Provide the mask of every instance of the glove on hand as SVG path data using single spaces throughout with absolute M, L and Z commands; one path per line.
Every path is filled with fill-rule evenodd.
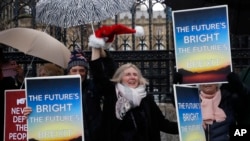
M 242 82 L 237 74 L 233 72 L 232 72 L 227 75 L 227 79 L 229 83 L 230 87 L 236 90 L 241 89 L 243 86 Z
M 183 77 L 181 73 L 177 72 L 176 71 L 173 75 L 173 84 L 182 84 L 183 80 Z
M 227 79 L 229 83 L 234 84 L 241 83 L 241 81 L 239 77 L 236 73 L 232 72 L 227 75 Z

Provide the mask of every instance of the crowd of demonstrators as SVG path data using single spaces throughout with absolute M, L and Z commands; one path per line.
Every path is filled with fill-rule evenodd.
M 165 118 L 160 109 L 155 102 L 152 95 L 147 94 L 146 87 L 148 83 L 147 79 L 143 77 L 138 67 L 129 63 L 116 68 L 113 58 L 102 48 L 92 48 L 92 53 L 90 67 L 94 81 L 88 78 L 89 63 L 84 54 L 80 49 L 76 48 L 72 53 L 67 69 L 67 75 L 80 75 L 82 82 L 82 96 L 84 124 L 84 135 L 85 141 L 145 141 L 143 140 L 152 141 L 161 141 L 160 133 L 161 131 L 172 134 L 178 134 L 178 127 L 177 122 L 171 121 Z M 114 34 L 124 34 L 123 30 L 129 30 L 124 32 L 132 33 L 136 31 L 133 30 L 121 25 L 115 27 L 111 26 L 106 26 L 110 31 L 105 31 L 113 33 L 112 37 L 108 37 L 104 36 L 106 40 L 106 44 L 111 43 L 114 37 L 113 31 L 118 32 Z M 29 106 L 24 109 L 24 115 L 27 116 L 33 111 Z M 42 71 L 37 74 L 42 76 L 53 75 L 47 71 Z M 101 36 L 103 35 L 102 31 L 96 34 Z M 100 103 L 102 99 L 104 103 Z M 101 107 L 103 104 L 103 110 Z
M 138 67 L 132 64 L 127 64 L 120 67 L 116 70 L 113 59 L 102 49 L 98 49 L 92 48 L 92 55 L 91 68 L 95 82 L 88 78 L 89 65 L 88 61 L 85 57 L 85 55 L 80 49 L 76 48 L 72 53 L 67 69 L 67 75 L 80 75 L 82 82 L 82 96 L 84 124 L 84 135 L 85 141 L 102 141 L 100 140 L 109 141 L 140 141 L 144 140 L 153 141 L 160 141 L 160 131 L 172 134 L 178 134 L 178 129 L 177 122 L 173 122 L 166 119 L 155 102 L 153 96 L 147 94 L 146 89 L 148 82 L 142 75 Z M 38 76 L 53 76 L 62 74 L 60 68 L 55 68 L 54 64 L 43 64 L 38 70 Z M 108 32 L 116 31 L 116 34 L 124 34 L 123 30 L 128 33 L 134 33 L 135 29 L 131 29 L 119 24 L 116 26 L 106 26 L 109 30 Z M 24 115 L 28 116 L 33 110 L 29 107 L 24 107 Z M 114 33 L 111 37 L 106 38 L 106 44 L 111 43 L 114 38 Z M 95 35 L 101 36 L 103 35 L 102 31 Z M 16 77 L 21 82 L 23 82 L 20 77 Z M 16 81 L 13 85 L 17 86 Z M 104 96 L 103 104 L 101 101 Z M 17 70 L 17 74 L 21 73 L 21 69 L 19 73 Z M 103 112 L 101 106 L 101 105 L 103 105 Z
M 133 64 L 129 63 L 122 65 L 117 68 L 110 54 L 100 46 L 95 46 L 99 40 L 107 41 L 114 37 L 114 34 L 119 33 L 126 33 L 126 28 L 124 27 L 118 29 L 114 27 L 110 26 L 110 27 L 101 28 L 96 31 L 94 35 L 100 35 L 97 40 L 95 39 L 89 39 L 89 44 L 92 48 L 92 52 L 90 64 L 90 68 L 96 88 L 104 93 L 103 112 L 103 128 L 104 136 L 103 140 L 108 141 L 160 141 L 160 131 L 172 134 L 178 134 L 178 127 L 177 122 L 170 121 L 164 117 L 161 111 L 155 102 L 152 95 L 147 94 L 146 87 L 148 83 L 147 79 L 142 76 L 141 72 L 138 67 Z M 112 35 L 103 35 L 108 33 Z
M 140 70 L 136 65 L 129 63 L 124 64 L 118 67 L 108 51 L 103 49 L 112 42 L 116 34 L 136 33 L 138 31 L 126 27 L 118 23 L 116 26 L 106 26 L 100 28 L 95 31 L 94 40 L 92 35 L 89 40 L 89 45 L 91 48 L 91 62 L 87 60 L 84 53 L 78 48 L 74 49 L 71 54 L 67 69 L 67 75 L 80 75 L 81 79 L 84 126 L 84 135 L 85 141 L 161 141 L 160 131 L 171 134 L 178 134 L 178 127 L 177 122 L 166 119 L 155 102 L 152 95 L 147 94 L 146 87 L 148 83 L 147 79 L 143 76 Z M 249 96 L 250 92 L 248 87 L 242 83 L 237 74 L 231 72 L 227 77 L 228 83 L 224 83 L 202 84 L 198 85 L 201 102 L 201 106 L 203 121 L 203 125 L 207 141 L 230 141 L 230 128 L 238 124 L 244 125 L 250 119 L 245 119 L 244 107 L 248 102 L 245 97 Z M 1 89 L 1 95 L 4 96 L 4 90 L 9 89 L 19 89 L 24 79 L 24 74 L 22 68 L 14 61 L 1 61 L 0 81 Z M 46 63 L 38 68 L 37 76 L 49 76 L 64 75 L 63 69 L 56 65 L 51 63 Z M 177 73 L 174 76 L 174 84 L 182 83 L 182 75 Z M 24 115 L 28 116 L 33 110 L 27 106 L 24 110 Z M 4 69 L 9 68 L 5 66 L 10 66 L 14 69 L 5 73 Z M 90 69 L 93 79 L 88 78 Z M 4 122 L 2 117 L 2 126 Z
M 84 135 L 85 141 L 101 141 L 102 139 L 102 128 L 101 130 L 102 125 L 102 121 L 101 100 L 101 95 L 94 86 L 92 80 L 88 78 L 89 65 L 88 61 L 85 56 L 84 51 L 83 53 L 80 49 L 76 48 L 71 54 L 71 57 L 69 62 L 68 63 L 67 71 L 67 75 L 80 75 L 82 83 L 81 82 L 82 88 L 82 97 L 84 124 Z M 30 107 L 25 107 L 24 110 L 24 115 L 27 116 L 33 111 Z
M 227 75 L 227 79 L 228 83 L 218 83 L 200 84 L 198 85 L 200 100 L 201 98 L 201 109 L 203 121 L 203 125 L 207 141 L 230 141 L 230 134 L 231 130 L 239 124 L 245 124 L 241 122 L 244 117 L 244 113 L 245 114 L 243 106 L 247 104 L 244 100 L 244 97 L 248 95 L 250 89 L 239 79 L 239 75 L 233 72 Z M 180 73 L 175 74 L 174 83 L 178 84 L 182 84 L 182 77 Z
M 43 64 L 38 67 L 37 74 L 38 77 L 45 76 L 59 76 L 64 75 L 64 69 L 57 65 L 52 63 L 46 63 L 44 64 Z

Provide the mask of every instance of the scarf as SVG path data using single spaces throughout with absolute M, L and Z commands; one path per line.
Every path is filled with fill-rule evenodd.
M 212 94 L 205 94 L 205 93 L 201 91 L 200 97 L 202 101 L 201 102 L 201 108 L 202 112 L 203 120 L 206 124 L 212 124 L 215 119 L 216 122 L 220 122 L 225 120 L 226 116 L 225 112 L 220 108 L 218 107 L 221 100 L 221 92 L 219 89 L 217 92 L 211 95 Z
M 121 120 L 123 119 L 123 118 L 130 109 L 137 107 L 140 105 L 141 101 L 146 95 L 145 86 L 143 85 L 141 85 L 136 88 L 131 88 L 127 86 L 125 86 L 119 83 L 117 83 L 116 86 L 116 90 L 117 100 L 115 108 L 116 112 L 116 117 Z

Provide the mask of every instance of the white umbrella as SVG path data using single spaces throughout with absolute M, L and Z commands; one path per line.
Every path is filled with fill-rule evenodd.
M 38 30 L 27 28 L 12 28 L 0 32 L 0 43 L 7 45 L 16 49 L 26 54 L 43 59 L 58 65 L 64 68 L 66 68 L 70 58 L 70 51 L 66 46 L 56 39 L 48 34 L 44 32 Z

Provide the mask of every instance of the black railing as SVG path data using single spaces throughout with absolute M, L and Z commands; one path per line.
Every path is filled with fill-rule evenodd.
M 111 51 L 111 53 L 115 60 L 118 65 L 124 64 L 125 63 L 130 62 L 135 64 L 141 69 L 142 73 L 149 81 L 148 89 L 149 93 L 154 95 L 156 100 L 160 101 L 158 102 L 163 102 L 168 101 L 171 94 L 171 79 L 172 81 L 171 75 L 174 65 L 174 58 L 173 51 Z M 4 55 L 6 59 L 10 59 L 17 60 L 17 64 L 22 64 L 25 72 L 29 71 L 27 77 L 32 77 L 36 76 L 36 64 L 41 64 L 47 62 L 43 60 L 38 58 L 33 58 L 33 56 L 26 55 L 22 53 L 18 52 L 5 52 Z M 90 57 L 90 52 L 86 52 L 86 55 L 89 60 Z M 91 72 L 90 75 L 91 77 Z
M 173 93 L 172 90 L 172 75 L 175 70 L 175 62 L 174 51 L 110 51 L 115 60 L 119 65 L 129 62 L 136 64 L 141 70 L 143 75 L 149 80 L 148 90 L 150 94 L 154 95 L 156 100 L 160 102 L 164 102 L 169 101 Z M 34 58 L 31 66 L 30 64 L 33 57 L 19 52 L 5 52 L 4 54 L 6 59 L 12 59 L 17 60 L 19 64 L 23 64 L 25 72 L 29 71 L 28 77 L 32 76 L 36 76 L 36 65 L 47 62 L 38 58 Z M 238 73 L 240 73 L 244 69 L 250 66 L 250 48 L 238 49 L 240 48 L 232 48 L 232 56 L 233 70 Z M 86 55 L 89 60 L 90 57 L 90 52 L 86 51 Z M 90 75 L 91 77 L 91 72 Z

